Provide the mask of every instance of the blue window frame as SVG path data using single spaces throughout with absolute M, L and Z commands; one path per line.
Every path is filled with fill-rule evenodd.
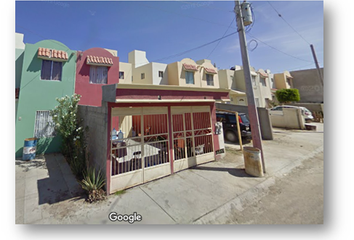
M 44 80 L 57 80 L 61 81 L 62 73 L 62 62 L 58 62 L 50 60 L 42 60 L 41 79 Z

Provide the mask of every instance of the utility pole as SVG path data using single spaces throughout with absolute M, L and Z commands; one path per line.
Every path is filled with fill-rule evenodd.
M 250 120 L 251 129 L 252 137 L 253 147 L 260 149 L 261 153 L 263 169 L 263 172 L 266 173 L 264 160 L 264 156 L 262 146 L 259 122 L 257 108 L 255 104 L 254 94 L 251 79 L 251 73 L 250 69 L 249 58 L 247 49 L 245 32 L 243 18 L 241 8 L 239 1 L 235 0 L 235 9 L 234 9 L 236 16 L 237 27 L 239 35 L 240 46 L 242 58 L 243 71 L 245 80 L 246 92 L 248 104 L 248 112 Z
M 316 54 L 314 48 L 314 47 L 312 44 L 310 45 L 312 53 L 315 63 L 318 73 L 322 86 L 323 88 L 323 77 L 321 73 L 319 65 L 317 59 Z

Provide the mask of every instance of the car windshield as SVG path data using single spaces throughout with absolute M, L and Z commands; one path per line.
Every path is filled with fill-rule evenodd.
M 249 122 L 249 121 L 246 115 L 239 115 L 240 119 L 241 117 L 242 123 L 248 124 Z M 229 120 L 231 124 L 236 124 L 236 116 L 234 115 L 229 115 Z

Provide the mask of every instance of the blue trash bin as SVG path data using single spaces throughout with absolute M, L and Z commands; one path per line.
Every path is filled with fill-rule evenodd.
M 26 160 L 31 160 L 35 158 L 36 154 L 36 150 L 37 140 L 39 139 L 35 138 L 28 138 L 24 140 L 23 155 L 22 159 L 28 161 Z

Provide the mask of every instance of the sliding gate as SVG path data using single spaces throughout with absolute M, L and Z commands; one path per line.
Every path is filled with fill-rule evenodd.
M 182 170 L 196 165 L 214 160 L 214 153 L 211 121 L 210 112 L 210 106 L 193 106 L 191 107 L 171 107 L 172 121 L 172 132 L 174 155 L 174 172 Z
M 168 141 L 169 137 L 168 130 L 168 111 L 167 107 L 161 107 L 157 108 L 151 107 L 142 107 L 138 108 L 112 108 L 111 131 L 111 184 L 110 191 L 111 193 L 167 175 L 171 174 L 171 169 L 169 159 L 169 145 Z

